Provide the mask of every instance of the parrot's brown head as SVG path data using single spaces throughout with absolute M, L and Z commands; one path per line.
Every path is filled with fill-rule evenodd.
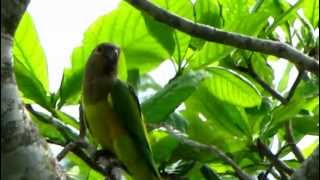
M 109 43 L 102 43 L 97 46 L 92 52 L 87 62 L 84 75 L 83 89 L 84 91 L 84 100 L 86 101 L 95 102 L 105 97 L 107 92 L 109 92 L 112 86 L 112 82 L 117 79 L 117 66 L 120 53 L 120 49 L 116 45 Z
M 86 66 L 87 71 L 90 75 L 94 74 L 101 77 L 102 76 L 116 76 L 117 70 L 117 66 L 120 53 L 120 49 L 116 45 L 109 43 L 101 43 L 94 49 L 87 63 L 87 68 Z

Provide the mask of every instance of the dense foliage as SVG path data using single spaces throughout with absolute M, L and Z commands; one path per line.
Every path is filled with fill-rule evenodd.
M 217 147 L 234 161 L 244 172 L 255 176 L 269 171 L 270 161 L 262 155 L 257 144 L 258 139 L 269 147 L 273 146 L 274 154 L 291 168 L 296 169 L 300 163 L 295 157 L 283 159 L 292 150 L 286 147 L 288 133 L 285 125 L 292 125 L 292 135 L 296 143 L 306 135 L 318 135 L 319 101 L 318 76 L 303 71 L 294 86 L 289 81 L 297 70 L 294 65 L 269 55 L 237 49 L 226 45 L 209 42 L 190 36 L 158 22 L 137 10 L 125 2 L 121 2 L 117 9 L 96 19 L 86 30 L 81 47 L 75 47 L 71 56 L 71 67 L 64 70 L 61 86 L 57 92 L 49 92 L 46 57 L 30 15 L 26 13 L 20 23 L 14 39 L 14 68 L 18 86 L 25 104 L 38 104 L 48 111 L 48 113 L 37 112 L 28 106 L 33 120 L 38 126 L 39 130 L 48 142 L 64 146 L 77 138 L 79 126 L 78 117 L 72 117 L 61 110 L 62 106 L 79 105 L 83 72 L 86 61 L 94 47 L 101 42 L 113 42 L 121 47 L 122 53 L 119 68 L 119 78 L 132 84 L 139 95 L 145 121 L 148 125 L 150 138 L 155 158 L 163 174 L 174 174 L 192 179 L 208 179 L 212 178 L 233 179 L 237 177 L 233 168 L 220 157 L 204 149 L 182 142 L 164 128 L 169 126 L 184 137 L 206 145 Z M 319 45 L 318 25 L 319 21 L 319 0 L 301 0 L 293 4 L 283 0 L 236 0 L 198 0 L 193 4 L 188 0 L 171 1 L 167 0 L 154 0 L 153 2 L 178 15 L 198 23 L 202 23 L 228 31 L 265 39 L 278 40 L 285 42 L 311 56 L 316 56 Z M 101 179 L 104 177 L 75 155 L 70 152 L 62 162 L 68 174 L 76 179 Z M 174 77 L 163 87 L 153 80 L 149 73 L 166 61 L 171 61 L 176 71 Z M 286 67 L 283 74 L 275 74 L 274 67 L 269 64 L 280 64 Z M 311 146 L 301 150 L 306 158 L 317 145 L 317 140 Z M 275 90 L 285 101 L 276 97 L 266 86 Z M 274 172 L 273 176 L 277 176 L 278 172 Z

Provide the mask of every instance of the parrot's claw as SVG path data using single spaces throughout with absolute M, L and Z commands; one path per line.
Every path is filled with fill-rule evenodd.
M 92 156 L 94 161 L 99 161 L 99 159 L 103 158 L 105 159 L 116 158 L 116 155 L 110 151 L 106 150 L 98 150 L 94 152 Z
M 94 161 L 100 163 L 98 164 L 102 164 L 107 168 L 105 169 L 111 170 L 115 167 L 116 167 L 120 168 L 124 170 L 128 173 L 128 170 L 122 162 L 118 160 L 115 154 L 110 151 L 106 150 L 97 150 L 93 155 L 93 159 Z

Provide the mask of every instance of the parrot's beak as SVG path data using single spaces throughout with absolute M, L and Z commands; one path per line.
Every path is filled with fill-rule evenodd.
M 117 57 L 119 57 L 120 53 L 120 48 L 119 47 L 115 47 L 115 52 Z

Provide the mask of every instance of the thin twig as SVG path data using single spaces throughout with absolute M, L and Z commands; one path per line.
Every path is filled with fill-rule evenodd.
M 71 151 L 81 159 L 89 166 L 93 169 L 97 171 L 106 176 L 108 173 L 108 171 L 102 167 L 95 161 L 91 158 L 81 149 L 77 147 L 75 149 L 74 147 Z M 50 143 L 59 145 L 63 147 L 67 146 L 67 144 L 62 144 L 56 141 L 51 139 L 52 140 L 48 139 L 50 140 L 46 140 Z
M 69 151 L 73 151 L 73 149 L 80 147 L 87 147 L 88 145 L 84 140 L 80 139 L 79 139 L 75 141 L 73 141 L 64 146 L 63 150 L 62 151 L 58 153 L 57 158 L 58 161 L 61 161 L 66 155 Z
M 288 102 L 286 98 L 282 97 L 282 95 L 280 94 L 272 88 L 263 80 L 255 73 L 250 63 L 248 64 L 248 68 L 241 67 L 237 67 L 238 70 L 247 74 L 253 78 L 256 82 L 260 84 L 263 88 L 264 89 L 269 92 L 271 96 L 278 100 L 283 104 L 286 104 Z
M 293 97 L 294 93 L 300 82 L 301 81 L 304 74 L 304 71 L 303 70 L 299 70 L 298 76 L 297 77 L 289 92 L 289 93 L 286 99 L 287 101 L 288 103 L 292 97 Z
M 288 147 L 289 147 L 289 144 L 287 144 L 282 147 L 280 149 L 275 156 L 278 158 L 279 156 L 282 152 L 283 151 Z M 267 170 L 264 174 L 265 175 L 263 175 L 266 179 L 268 175 L 268 173 L 272 171 L 273 164 L 271 163 Z
M 41 121 L 44 123 L 49 124 L 56 128 L 62 135 L 67 141 L 71 141 L 75 139 L 78 135 L 70 128 L 60 121 L 53 117 L 48 115 L 34 110 L 32 106 L 30 104 L 26 104 L 25 106 L 28 111 L 35 116 Z
M 262 143 L 262 142 L 259 138 L 257 141 L 257 145 L 256 145 L 260 153 L 268 159 L 275 167 L 279 172 L 283 171 L 289 175 L 291 175 L 294 171 L 285 164 L 285 163 L 278 159 L 278 157 L 272 153 L 266 145 Z
M 147 0 L 125 0 L 129 3 L 136 8 L 146 13 L 151 16 L 156 20 L 177 29 L 190 35 L 196 37 L 209 41 L 223 44 L 231 46 L 238 48 L 264 53 L 287 59 L 293 63 L 300 68 L 311 72 L 319 76 L 319 63 L 315 59 L 304 54 L 296 49 L 292 47 L 287 44 L 276 41 L 255 38 L 250 36 L 245 35 L 236 33 L 223 31 L 219 29 L 207 25 L 191 22 L 193 21 L 178 16 L 171 13 L 162 8 L 161 8 Z
M 300 150 L 295 143 L 292 131 L 292 124 L 291 120 L 288 120 L 285 124 L 285 129 L 286 135 L 285 133 L 285 138 L 287 142 L 290 146 L 292 150 L 293 153 L 299 162 L 303 162 L 305 160 L 303 156 L 303 155 Z M 293 97 L 294 93 L 300 82 L 301 81 L 305 71 L 301 70 L 300 69 L 297 77 L 289 92 L 289 93 L 286 99 L 287 99 L 288 103 L 292 97 Z
M 303 155 L 300 150 L 295 143 L 292 131 L 292 124 L 291 120 L 290 120 L 285 123 L 285 129 L 286 135 L 285 133 L 285 138 L 288 144 L 291 148 L 293 153 L 297 159 L 298 161 L 302 163 L 305 159 Z

